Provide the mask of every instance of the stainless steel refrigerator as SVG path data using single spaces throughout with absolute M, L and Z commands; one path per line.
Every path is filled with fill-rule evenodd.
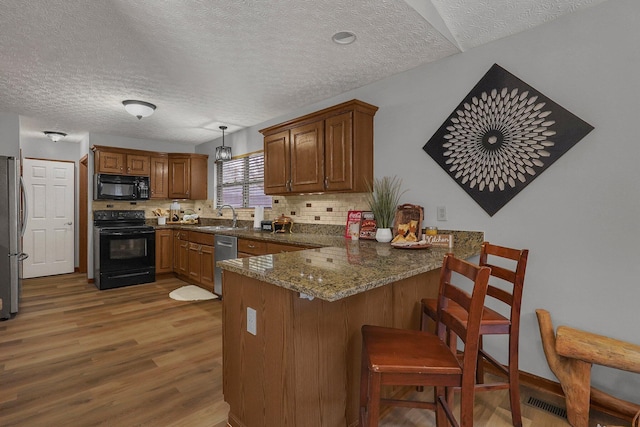
M 26 225 L 26 200 L 24 196 L 24 188 L 20 175 L 19 161 L 12 157 L 0 156 L 0 297 L 2 301 L 2 308 L 0 312 L 0 319 L 9 319 L 13 314 L 17 313 L 21 289 L 22 273 L 22 261 L 29 256 L 22 252 L 22 238 Z

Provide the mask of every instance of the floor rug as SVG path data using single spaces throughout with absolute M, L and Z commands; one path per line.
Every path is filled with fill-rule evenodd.
M 211 292 L 194 285 L 188 285 L 176 289 L 169 294 L 170 298 L 181 301 L 188 301 L 207 300 L 219 298 Z

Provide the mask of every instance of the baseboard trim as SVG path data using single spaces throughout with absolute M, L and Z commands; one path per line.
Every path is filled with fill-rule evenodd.
M 558 382 L 547 379 L 527 372 L 519 371 L 520 384 L 541 392 L 553 395 L 560 398 L 564 399 L 565 396 L 561 386 Z M 632 421 L 628 414 L 622 413 L 612 408 L 599 404 L 592 399 L 590 403 L 590 409 L 595 410 L 613 417 L 628 421 Z M 486 372 L 490 373 L 497 376 L 504 376 L 501 372 L 488 362 L 484 361 L 483 366 Z

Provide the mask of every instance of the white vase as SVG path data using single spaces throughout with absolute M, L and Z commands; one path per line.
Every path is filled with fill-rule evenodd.
M 386 243 L 391 241 L 392 239 L 392 233 L 390 228 L 378 228 L 376 232 L 376 240 L 379 242 Z

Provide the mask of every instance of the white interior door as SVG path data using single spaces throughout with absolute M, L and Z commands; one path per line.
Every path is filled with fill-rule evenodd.
M 25 185 L 27 204 L 27 225 L 23 240 L 23 251 L 30 255 L 23 263 L 23 277 L 27 278 L 69 273 L 74 272 L 74 244 L 75 240 L 74 225 L 74 198 L 75 190 L 74 163 L 44 160 L 24 159 L 23 164 L 23 177 Z

